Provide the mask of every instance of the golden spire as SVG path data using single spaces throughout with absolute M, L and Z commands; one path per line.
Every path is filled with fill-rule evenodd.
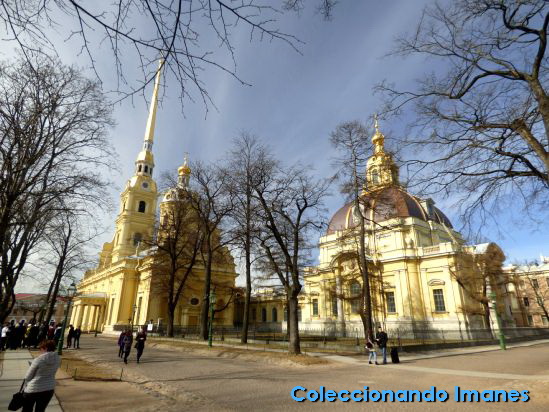
M 187 188 L 188 186 L 191 172 L 191 168 L 188 165 L 188 152 L 185 152 L 183 165 L 178 168 L 178 186 L 181 188 Z
M 374 116 L 374 124 L 375 132 L 372 138 L 372 142 L 374 145 L 374 152 L 375 154 L 384 152 L 384 135 L 379 131 L 378 117 L 377 112 Z
M 144 138 L 145 144 L 145 150 L 150 150 L 151 147 L 154 140 L 154 134 L 156 118 L 157 107 L 158 101 L 158 93 L 162 68 L 163 68 L 164 60 L 160 58 L 158 68 L 156 72 L 154 84 L 153 92 L 149 114 L 147 122 L 145 134 Z

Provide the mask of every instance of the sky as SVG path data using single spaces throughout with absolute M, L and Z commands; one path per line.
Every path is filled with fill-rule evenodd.
M 289 163 L 299 162 L 311 166 L 319 176 L 326 177 L 334 173 L 331 160 L 334 154 L 329 142 L 329 134 L 340 122 L 357 119 L 365 121 L 380 108 L 381 98 L 373 93 L 373 87 L 385 78 L 404 88 L 413 88 L 415 81 L 430 68 L 428 62 L 420 59 L 384 57 L 392 48 L 395 35 L 414 29 L 426 0 L 392 0 L 383 2 L 371 0 L 356 2 L 339 2 L 331 21 L 324 21 L 311 7 L 298 15 L 290 13 L 280 16 L 277 24 L 281 31 L 293 34 L 302 42 L 299 53 L 283 42 L 271 41 L 250 41 L 249 30 L 242 25 L 233 35 L 237 75 L 252 86 L 243 85 L 223 71 L 208 69 L 201 76 L 216 107 L 207 109 L 198 99 L 195 103 L 187 100 L 182 110 L 174 77 L 162 77 L 161 103 L 157 115 L 154 151 L 157 178 L 165 171 L 174 172 L 182 162 L 186 151 L 193 160 L 214 161 L 222 157 L 230 147 L 232 138 L 245 131 L 255 134 L 272 147 L 278 157 Z M 141 148 L 149 108 L 144 98 L 136 97 L 117 104 L 113 113 L 116 125 L 109 135 L 117 155 L 117 168 L 108 175 L 113 183 L 111 193 L 116 207 L 96 217 L 108 230 L 98 241 L 98 245 L 111 240 L 118 206 L 118 197 L 127 179 L 133 174 L 135 157 Z M 507 214 L 499 219 L 498 227 L 484 233 L 485 237 L 501 246 L 510 262 L 534 259 L 541 253 L 549 256 L 549 238 L 542 228 L 530 223 L 514 224 Z M 70 42 L 61 43 L 57 51 L 65 63 L 87 67 L 86 55 L 75 53 L 75 46 Z M 95 54 L 106 90 L 114 88 L 115 82 L 109 53 Z M 327 205 L 331 216 L 343 204 L 343 199 L 335 187 Z M 438 202 L 438 206 L 449 216 L 455 227 L 460 227 L 451 202 Z M 129 58 L 125 62 L 129 79 L 138 77 L 137 62 Z M 381 130 L 389 135 L 391 131 L 400 129 L 401 125 L 381 122 Z M 145 92 L 148 97 L 152 92 L 151 84 Z

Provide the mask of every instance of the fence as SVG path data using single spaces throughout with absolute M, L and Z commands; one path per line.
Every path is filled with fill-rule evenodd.
M 497 339 L 497 331 L 492 331 L 485 329 L 451 329 L 417 328 L 407 326 L 394 328 L 388 331 L 389 339 L 389 346 L 412 349 L 412 347 L 444 345 L 450 347 L 491 343 Z M 356 329 L 352 331 L 338 331 L 331 329 L 320 328 L 300 331 L 300 338 L 303 347 L 333 348 L 337 346 L 341 350 L 357 351 L 355 347 L 362 347 L 364 343 L 364 335 L 362 330 Z M 289 337 L 286 331 L 282 331 L 278 328 L 272 328 L 267 326 L 257 327 L 251 326 L 248 331 L 248 340 L 253 343 L 267 344 L 286 343 Z M 549 338 L 549 328 L 516 327 L 501 329 L 507 340 L 521 340 L 539 338 Z M 240 340 L 242 333 L 242 327 L 230 327 L 214 326 L 213 331 L 213 339 L 217 341 L 231 341 Z M 174 338 L 187 339 L 191 340 L 200 338 L 200 331 L 198 326 L 174 326 Z M 147 332 L 152 336 L 166 337 L 166 328 L 154 326 L 152 331 Z M 129 329 L 129 326 L 116 325 L 115 330 Z M 138 330 L 138 326 L 133 327 L 134 331 Z

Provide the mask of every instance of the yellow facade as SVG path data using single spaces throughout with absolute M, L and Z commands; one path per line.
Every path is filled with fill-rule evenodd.
M 130 324 L 143 325 L 148 323 L 165 324 L 168 318 L 165 292 L 158 283 L 158 256 L 153 248 L 144 247 L 154 234 L 157 214 L 157 200 L 159 196 L 153 174 L 154 166 L 153 147 L 160 73 L 162 66 L 161 62 L 155 81 L 152 101 L 143 146 L 136 159 L 134 175 L 129 179 L 120 197 L 120 208 L 116 222 L 113 240 L 104 244 L 99 256 L 99 263 L 95 269 L 87 271 L 78 286 L 78 294 L 75 299 L 70 322 L 86 331 L 95 330 L 111 332 Z M 204 269 L 199 259 L 193 268 L 175 312 L 175 325 L 197 326 L 204 293 Z M 234 289 L 236 276 L 234 262 L 228 250 L 224 249 L 214 259 L 212 274 L 212 284 L 216 287 L 217 307 L 222 309 L 230 298 Z M 215 315 L 215 324 L 232 326 L 234 306 L 230 306 Z M 186 164 L 179 169 L 180 183 L 187 184 L 190 171 Z M 169 207 L 171 190 L 164 195 L 159 209 Z
M 453 229 L 449 220 L 435 205 L 431 199 L 422 199 L 410 194 L 399 184 L 397 167 L 389 153 L 385 152 L 383 134 L 379 131 L 376 120 L 376 131 L 373 137 L 374 153 L 367 163 L 366 174 L 367 185 L 362 194 L 361 204 L 365 205 L 367 258 L 370 272 L 373 316 L 375 323 L 390 330 L 396 328 L 414 330 L 448 330 L 465 331 L 485 327 L 481 305 L 468 294 L 457 282 L 457 278 L 466 278 L 463 271 L 477 271 L 477 266 L 465 264 L 490 250 L 503 260 L 503 254 L 496 244 L 467 246 L 459 233 Z M 351 335 L 362 332 L 363 328 L 359 313 L 362 282 L 358 268 L 357 220 L 353 203 L 343 206 L 331 219 L 327 232 L 319 241 L 319 265 L 306 271 L 300 303 L 301 316 L 300 329 L 318 334 L 343 333 Z M 493 328 L 495 320 L 493 316 L 491 321 Z

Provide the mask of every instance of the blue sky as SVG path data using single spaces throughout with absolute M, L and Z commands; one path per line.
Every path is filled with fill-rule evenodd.
M 356 119 L 365 121 L 380 107 L 380 97 L 373 94 L 373 86 L 385 78 L 405 88 L 413 88 L 414 81 L 430 68 L 424 60 L 383 57 L 390 51 L 395 35 L 414 28 L 419 18 L 424 1 L 395 0 L 382 2 L 370 0 L 358 2 L 341 2 L 335 9 L 332 21 L 326 22 L 310 8 L 299 16 L 291 14 L 281 16 L 279 22 L 281 30 L 296 35 L 302 42 L 301 55 L 283 43 L 274 41 L 250 42 L 249 31 L 243 25 L 233 35 L 238 75 L 253 86 L 244 86 L 222 71 L 208 69 L 203 75 L 203 80 L 217 108 L 206 111 L 203 104 L 187 102 L 182 112 L 174 78 L 162 78 L 162 102 L 158 110 L 154 149 L 157 177 L 164 171 L 174 171 L 181 164 L 185 152 L 189 152 L 191 158 L 212 161 L 223 156 L 230 146 L 230 140 L 243 130 L 256 134 L 272 147 L 278 156 L 288 162 L 300 162 L 311 165 L 319 176 L 328 176 L 334 173 L 330 159 L 333 155 L 328 139 L 331 131 L 341 122 Z M 112 173 L 113 187 L 111 191 L 116 206 L 120 190 L 133 172 L 133 163 L 142 143 L 148 109 L 145 101 L 138 97 L 117 104 L 114 114 L 117 125 L 111 132 L 110 137 L 118 155 L 120 173 Z M 527 222 L 513 224 L 508 216 L 500 216 L 498 230 L 488 229 L 483 235 L 501 246 L 510 261 L 536 258 L 540 253 L 549 254 L 549 238 L 542 228 Z M 112 61 L 98 53 L 98 63 L 106 89 L 113 88 Z M 74 55 L 74 45 L 68 43 L 59 50 L 61 58 L 68 64 L 87 65 L 85 55 Z M 117 211 L 116 207 L 108 213 L 97 217 L 109 228 L 97 244 L 110 240 Z M 343 201 L 335 187 L 327 205 L 331 215 L 342 205 Z M 383 122 L 380 126 L 386 135 L 402 126 Z M 138 74 L 135 61 L 129 60 L 125 62 L 130 77 Z M 455 211 L 440 202 L 441 207 L 457 227 Z

